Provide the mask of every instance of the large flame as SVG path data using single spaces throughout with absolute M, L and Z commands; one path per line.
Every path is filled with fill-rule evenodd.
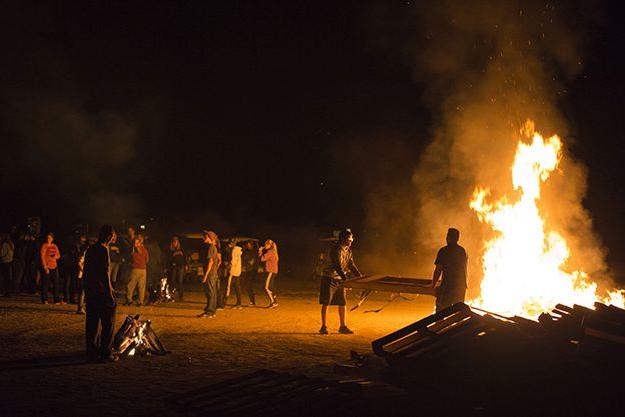
M 597 296 L 597 286 L 584 271 L 565 271 L 566 262 L 570 255 L 568 246 L 563 236 L 547 227 L 537 204 L 540 198 L 541 186 L 558 166 L 562 155 L 562 141 L 555 135 L 545 139 L 534 130 L 534 122 L 528 121 L 520 131 L 530 143 L 519 141 L 512 170 L 512 184 L 517 196 L 512 203 L 506 195 L 494 203 L 486 202 L 491 192 L 488 188 L 476 187 L 470 206 L 476 213 L 480 221 L 489 225 L 498 235 L 486 243 L 484 253 L 481 259 L 483 274 L 480 297 L 471 303 L 484 309 L 506 315 L 519 315 L 533 318 L 560 303 L 571 305 L 576 304 L 593 307 L 595 300 L 622 306 L 624 299 L 624 291 L 616 291 L 608 294 L 607 299 Z

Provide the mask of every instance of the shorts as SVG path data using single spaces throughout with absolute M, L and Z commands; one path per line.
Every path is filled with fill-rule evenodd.
M 346 305 L 345 288 L 341 284 L 341 279 L 333 279 L 329 277 L 322 276 L 321 278 L 319 300 L 319 304 L 324 305 L 331 305 L 344 306 Z

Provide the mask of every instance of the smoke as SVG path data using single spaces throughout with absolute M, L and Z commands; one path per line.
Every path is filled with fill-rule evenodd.
M 138 197 L 124 190 L 132 179 L 123 175 L 135 156 L 136 129 L 134 123 L 114 112 L 90 112 L 81 101 L 52 95 L 46 96 L 29 95 L 23 91 L 3 96 L 11 105 L 11 112 L 5 113 L 2 119 L 4 134 L 9 140 L 7 148 L 9 152 L 3 153 L 3 164 L 12 175 L 4 176 L 3 187 L 16 189 L 16 195 L 31 195 L 32 203 L 21 203 L 37 214 L 50 217 L 72 217 L 75 223 L 84 221 L 111 222 L 130 217 L 140 212 L 142 203 Z
M 590 2 L 498 1 L 470 1 L 439 0 L 403 6 L 400 10 L 380 3 L 370 14 L 369 26 L 373 33 L 374 47 L 391 55 L 398 52 L 411 67 L 415 82 L 424 87 L 423 102 L 433 116 L 430 142 L 421 156 L 413 175 L 414 215 L 417 252 L 427 254 L 428 263 L 415 268 L 421 271 L 430 270 L 436 249 L 443 244 L 446 228 L 455 226 L 462 231 L 461 240 L 473 258 L 471 287 L 477 286 L 480 273 L 476 262 L 490 233 L 476 218 L 467 206 L 476 185 L 489 186 L 495 196 L 512 193 L 510 170 L 519 138 L 518 130 L 527 118 L 534 119 L 538 131 L 546 135 L 558 133 L 567 147 L 572 130 L 561 110 L 567 91 L 567 86 L 583 68 L 583 52 L 591 32 L 600 22 L 599 8 Z M 604 251 L 593 232 L 591 219 L 582 203 L 586 188 L 585 167 L 566 153 L 559 172 L 550 179 L 543 196 L 543 204 L 549 208 L 548 225 L 562 233 L 568 241 L 573 256 L 569 268 L 581 267 L 595 277 L 606 271 Z

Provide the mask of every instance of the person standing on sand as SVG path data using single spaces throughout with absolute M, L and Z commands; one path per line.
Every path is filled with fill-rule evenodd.
M 143 235 L 137 235 L 134 240 L 134 245 L 131 254 L 131 268 L 130 279 L 127 286 L 126 302 L 125 305 L 131 305 L 135 289 L 138 287 L 139 297 L 136 305 L 140 307 L 144 304 L 145 298 L 145 293 L 147 282 L 147 264 L 149 261 L 149 254 L 143 243 Z
M 207 257 L 207 264 L 202 281 L 203 286 L 207 302 L 203 312 L 197 317 L 202 318 L 214 318 L 217 310 L 218 284 L 218 272 L 221 262 L 221 257 L 219 251 L 219 240 L 217 234 L 212 231 L 203 231 L 203 237 L 204 243 L 208 244 Z
M 351 230 L 344 230 L 340 232 L 338 241 L 330 250 L 329 258 L 323 272 L 321 279 L 319 301 L 321 305 L 321 320 L 322 324 L 319 333 L 322 334 L 328 334 L 326 323 L 328 306 L 331 305 L 337 305 L 340 322 L 339 333 L 344 334 L 353 334 L 353 331 L 348 328 L 346 324 L 346 304 L 345 289 L 342 284 L 342 281 L 347 280 L 349 275 L 353 274 L 358 277 L 362 276 L 354 262 L 351 247 L 354 239 Z
M 103 225 L 100 230 L 97 243 L 89 248 L 85 254 L 83 279 L 86 299 L 86 321 L 85 332 L 87 361 L 92 362 L 109 362 L 116 361 L 117 357 L 112 354 L 113 330 L 116 305 L 113 288 L 110 278 L 110 258 L 108 246 L 115 234 L 111 225 Z M 98 326 L 102 327 L 98 338 Z
M 54 244 L 54 234 L 50 232 L 45 235 L 45 240 L 40 249 L 40 254 L 42 274 L 41 279 L 41 303 L 48 304 L 47 298 L 49 282 L 52 281 L 53 289 L 53 295 L 55 304 L 66 304 L 60 298 L 60 289 L 59 274 L 57 265 L 57 261 L 61 256 L 60 252 L 56 244 Z
M 278 249 L 276 243 L 268 238 L 265 243 L 259 250 L 260 263 L 265 267 L 263 268 L 264 272 L 261 274 L 265 292 L 269 300 L 268 308 L 276 308 L 278 305 L 274 292 L 274 287 L 275 277 L 278 272 L 278 261 L 279 263 Z

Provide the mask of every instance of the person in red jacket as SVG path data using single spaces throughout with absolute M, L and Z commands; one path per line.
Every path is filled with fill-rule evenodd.
M 54 244 L 54 234 L 50 232 L 45 235 L 45 241 L 40 248 L 41 270 L 42 268 L 41 283 L 41 302 L 47 305 L 48 301 L 47 299 L 49 282 L 52 281 L 53 289 L 53 295 L 55 304 L 65 304 L 65 302 L 61 301 L 59 292 L 60 288 L 59 276 L 57 264 L 58 259 L 61 257 L 60 252 L 56 244 Z
M 145 293 L 147 281 L 147 264 L 149 260 L 149 254 L 143 243 L 144 240 L 142 235 L 137 235 L 134 241 L 134 245 L 131 252 L 131 266 L 130 279 L 127 286 L 127 299 L 125 305 L 131 305 L 135 289 L 138 287 L 139 295 L 137 306 L 142 306 L 145 299 Z

